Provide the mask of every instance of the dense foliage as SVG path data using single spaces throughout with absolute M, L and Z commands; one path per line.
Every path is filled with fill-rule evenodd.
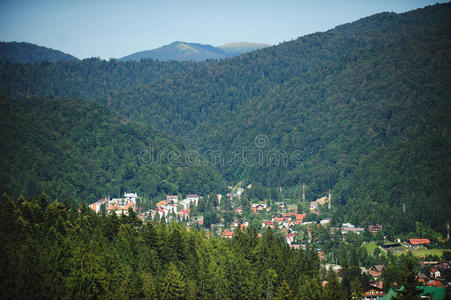
M 199 63 L 164 63 L 147 60 L 125 63 L 93 59 L 80 62 L 28 65 L 0 64 L 0 91 L 11 96 L 51 95 L 88 98 L 101 102 L 128 118 L 148 123 L 157 129 L 176 137 L 212 161 L 228 182 L 235 182 L 244 178 L 268 187 L 288 186 L 295 196 L 299 196 L 299 184 L 306 181 L 308 199 L 322 195 L 331 187 L 334 192 L 334 205 L 338 205 L 342 216 L 358 224 L 399 222 L 393 229 L 398 232 L 413 230 L 416 220 L 426 223 L 443 232 L 446 219 L 451 213 L 451 186 L 446 182 L 451 176 L 450 100 L 451 84 L 451 3 L 428 7 L 403 14 L 382 13 L 321 33 L 312 34 L 292 41 L 229 59 Z
M 76 61 L 79 60 L 75 57 L 57 50 L 51 49 L 44 47 L 35 45 L 30 43 L 20 42 L 0 42 L 0 62 L 23 63 L 53 62 L 60 61 Z
M 287 295 L 309 295 L 315 295 L 311 299 L 339 299 L 332 296 L 340 286 L 334 274 L 330 275 L 336 284 L 323 289 L 320 284 L 319 257 L 313 249 L 307 251 L 290 249 L 273 231 L 267 231 L 262 238 L 257 238 L 255 233 L 238 231 L 232 241 L 214 237 L 208 237 L 205 232 L 185 228 L 175 223 L 169 225 L 146 223 L 142 224 L 131 209 L 129 216 L 102 216 L 93 214 L 86 206 L 79 207 L 59 202 L 48 203 L 45 195 L 27 200 L 21 198 L 14 202 L 4 194 L 0 202 L 0 267 L 0 298 L 35 299 L 61 299 L 65 298 L 88 299 L 108 298 L 147 299 L 286 299 Z
M 91 202 L 108 195 L 120 196 L 125 192 L 135 191 L 146 200 L 159 195 L 182 193 L 206 193 L 212 191 L 222 192 L 226 184 L 217 172 L 206 164 L 193 160 L 187 161 L 183 145 L 143 124 L 137 123 L 118 116 L 100 104 L 88 101 L 48 98 L 12 99 L 1 97 L 0 102 L 0 174 L 0 190 L 7 191 L 13 195 L 36 195 L 44 191 L 57 200 L 72 199 Z

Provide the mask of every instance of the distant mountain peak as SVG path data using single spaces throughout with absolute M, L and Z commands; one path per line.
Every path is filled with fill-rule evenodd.
M 119 59 L 123 61 L 129 60 L 133 60 L 137 61 L 148 58 L 163 61 L 167 61 L 171 60 L 178 61 L 203 61 L 209 59 L 218 59 L 237 56 L 244 53 L 263 48 L 269 45 L 263 44 L 242 42 L 234 43 L 229 43 L 219 47 L 215 47 L 211 45 L 179 41 L 175 41 L 170 44 L 154 49 L 137 52 Z

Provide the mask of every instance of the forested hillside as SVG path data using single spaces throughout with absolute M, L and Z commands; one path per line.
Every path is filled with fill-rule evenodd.
M 102 298 L 113 299 L 269 299 L 336 300 L 347 299 L 360 294 L 360 284 L 368 285 L 367 276 L 361 273 L 353 254 L 340 273 L 343 279 L 340 284 L 334 271 L 326 274 L 320 270 L 320 260 L 314 248 L 297 250 L 291 249 L 277 233 L 270 229 L 264 232 L 262 238 L 258 238 L 255 232 L 238 230 L 231 241 L 215 236 L 207 236 L 206 231 L 189 230 L 177 223 L 142 223 L 130 208 L 130 215 L 118 217 L 114 214 L 103 216 L 94 214 L 84 205 L 64 204 L 60 202 L 49 203 L 45 195 L 30 199 L 19 198 L 16 202 L 4 195 L 0 200 L 0 267 L 0 298 L 15 299 L 97 299 Z M 329 280 L 324 289 L 321 284 L 322 279 Z
M 219 151 L 224 160 L 215 166 L 229 182 L 245 179 L 272 187 L 280 185 L 291 188 L 291 196 L 300 194 L 294 187 L 307 182 L 307 198 L 312 199 L 332 188 L 334 192 L 334 205 L 338 205 L 346 218 L 361 224 L 369 222 L 388 222 L 385 212 L 391 209 L 394 217 L 400 215 L 402 204 L 406 204 L 405 222 L 397 229 L 408 228 L 414 220 L 422 220 L 442 231 L 447 216 L 451 215 L 451 187 L 446 182 L 451 176 L 450 130 L 451 56 L 451 3 L 424 8 L 403 14 L 381 13 L 331 30 L 302 37 L 296 40 L 229 59 L 199 63 L 162 63 L 146 60 L 139 63 L 123 63 L 115 61 L 86 60 L 81 62 L 30 65 L 0 64 L 0 91 L 11 96 L 75 96 L 99 101 L 126 117 L 151 124 L 155 128 L 178 138 L 191 147 L 204 153 L 209 150 Z M 269 159 L 271 153 L 282 155 L 277 162 Z
M 77 99 L 73 100 L 52 98 L 9 99 L 3 96 L 0 100 L 0 112 L 2 116 L 0 123 L 0 190 L 14 196 L 23 195 L 35 195 L 45 192 L 57 200 L 76 200 L 86 202 L 92 202 L 107 195 L 120 196 L 125 192 L 136 191 L 145 199 L 161 195 L 179 193 L 207 193 L 213 191 L 221 192 L 226 185 L 220 175 L 212 168 L 207 165 L 185 160 L 183 145 L 143 124 L 128 120 L 113 113 L 100 104 Z
M 68 61 L 77 61 L 77 58 L 69 54 L 64 53 L 60 51 L 40 46 L 35 45 L 30 43 L 20 42 L 0 42 L 0 62 L 23 63 L 34 63 L 45 62 Z

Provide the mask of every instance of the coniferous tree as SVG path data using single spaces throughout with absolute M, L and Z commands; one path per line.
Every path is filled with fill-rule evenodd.
M 338 280 L 337 276 L 333 270 L 329 268 L 326 279 L 327 279 L 327 284 L 324 290 L 323 295 L 323 299 L 328 300 L 333 300 L 346 299 L 346 298 L 342 290 L 340 282 Z
M 150 273 L 143 272 L 142 274 L 141 272 L 142 288 L 141 287 L 143 296 L 144 294 L 144 299 L 151 300 L 153 300 L 158 299 L 155 285 L 155 281 L 153 277 Z
M 304 275 L 301 275 L 299 279 L 300 284 L 297 295 L 297 299 L 302 300 L 321 300 L 322 298 L 322 288 L 318 278 L 317 277 L 311 278 L 308 277 Z
M 185 284 L 182 277 L 180 273 L 175 265 L 171 263 L 166 274 L 164 278 L 160 284 L 160 290 L 161 298 L 171 300 L 175 300 L 184 299 L 185 295 Z
M 417 272 L 416 271 L 416 267 L 417 263 L 415 258 L 411 254 L 405 257 L 403 272 L 401 272 L 400 280 L 399 284 L 400 288 L 396 290 L 396 295 L 394 295 L 394 299 L 401 300 L 405 300 L 410 299 L 408 300 L 420 299 L 421 290 L 417 288 L 418 282 L 416 276 Z
M 289 300 L 293 299 L 294 296 L 293 293 L 286 282 L 284 280 L 283 282 L 279 289 L 276 297 L 275 300 Z

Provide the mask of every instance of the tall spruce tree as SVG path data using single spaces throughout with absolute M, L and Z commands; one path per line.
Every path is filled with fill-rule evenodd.
M 162 299 L 174 300 L 183 299 L 185 298 L 185 284 L 182 277 L 180 273 L 175 265 L 171 263 L 165 276 L 160 285 L 160 293 Z

